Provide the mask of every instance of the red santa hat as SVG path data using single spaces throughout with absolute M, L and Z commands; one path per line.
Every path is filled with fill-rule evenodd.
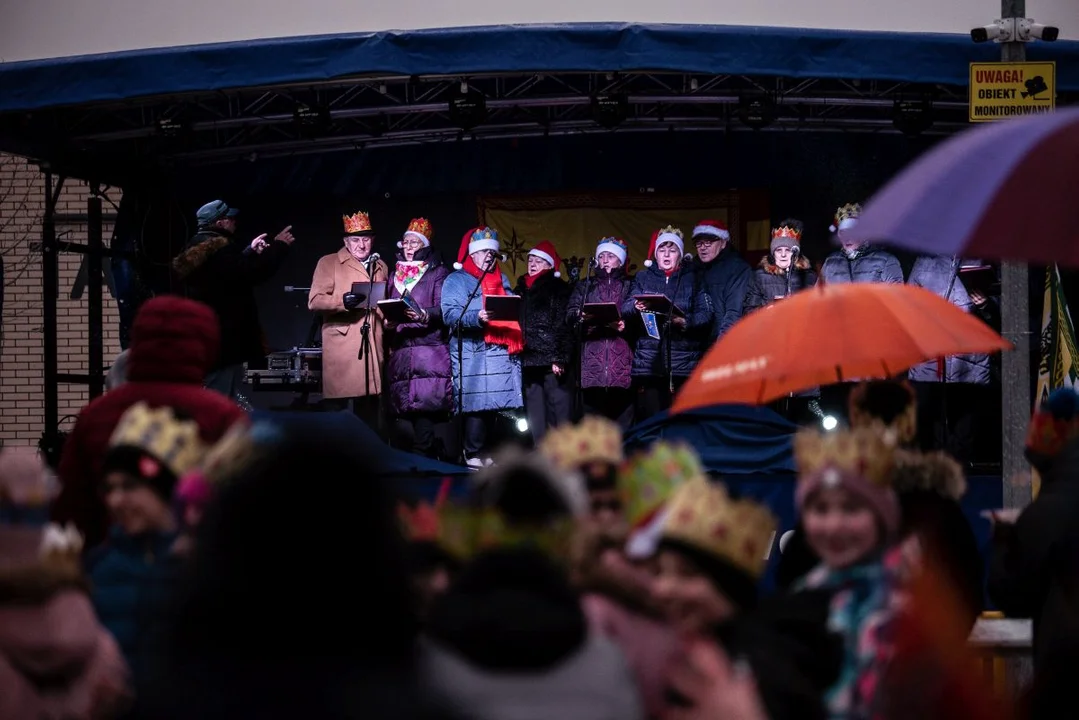
M 730 235 L 727 225 L 721 221 L 708 219 L 700 221 L 693 229 L 692 237 L 695 239 L 702 236 L 710 236 L 725 241 L 729 241 Z
M 680 254 L 684 254 L 684 237 L 681 230 L 669 225 L 667 227 L 657 230 L 652 236 L 648 250 L 647 258 L 644 262 L 645 267 L 652 267 L 656 251 L 659 245 L 666 243 L 673 243 L 678 249 Z
M 559 269 L 561 261 L 559 254 L 551 242 L 545 240 L 540 243 L 529 251 L 529 256 L 535 256 L 549 263 L 554 270 L 554 277 L 562 277 Z
M 483 250 L 491 250 L 498 254 L 500 247 L 497 231 L 489 227 L 475 227 L 466 232 L 462 238 L 457 261 L 453 266 L 456 270 L 461 270 L 466 257 Z

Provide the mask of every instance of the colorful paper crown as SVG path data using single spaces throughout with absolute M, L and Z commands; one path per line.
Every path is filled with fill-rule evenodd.
M 625 242 L 625 241 L 620 238 L 614 237 L 605 237 L 600 240 L 599 245 L 612 245 L 616 246 L 624 251 L 628 252 L 628 247 Z
M 843 230 L 853 225 L 859 217 L 862 212 L 862 205 L 855 203 L 849 203 L 838 208 L 835 215 L 833 223 L 830 227 L 830 231 L 834 233 L 838 230 Z
M 805 478 L 829 471 L 837 471 L 843 474 L 861 478 L 878 487 L 891 487 L 894 464 L 894 444 L 876 428 L 858 428 L 848 431 L 836 431 L 825 433 L 807 430 L 800 431 L 795 437 L 794 444 L 795 459 L 800 477 Z
M 798 243 L 800 242 L 802 235 L 802 230 L 785 225 L 773 229 L 771 236 L 771 240 L 782 239 L 788 239 Z
M 671 225 L 665 227 L 660 229 L 657 234 L 658 244 L 665 242 L 664 237 L 666 235 L 674 235 L 681 239 L 684 239 L 684 235 L 682 230 Z
M 763 572 L 777 525 L 776 519 L 768 509 L 752 501 L 732 499 L 724 486 L 710 482 L 703 478 L 695 478 L 680 486 L 671 498 L 663 530 L 664 538 L 682 542 L 727 562 L 754 577 L 759 577 Z
M 489 227 L 483 227 L 475 230 L 470 237 L 470 242 L 473 242 L 487 240 L 491 240 L 498 241 L 498 236 L 497 231 Z
M 619 466 L 624 460 L 621 428 L 609 419 L 598 416 L 587 416 L 577 425 L 563 425 L 548 431 L 541 442 L 539 450 L 558 468 L 564 470 L 572 470 L 591 463 L 605 463 Z
M 1059 388 L 1047 396 L 1038 406 L 1030 421 L 1026 441 L 1027 452 L 1045 458 L 1054 458 L 1073 440 L 1079 437 L 1079 396 L 1073 388 Z
M 353 234 L 368 233 L 372 232 L 372 227 L 370 221 L 369 215 L 363 211 L 359 211 L 352 215 L 343 215 L 344 228 L 345 234 Z
M 626 517 L 631 527 L 637 527 L 648 521 L 668 500 L 680 485 L 695 479 L 708 480 L 695 451 L 688 444 L 657 441 L 646 451 L 637 454 L 628 460 L 619 473 L 619 487 L 626 513 Z
M 187 472 L 197 467 L 202 460 L 206 449 L 200 438 L 198 424 L 192 420 L 178 420 L 170 407 L 151 409 L 145 402 L 139 402 L 125 412 L 110 439 L 110 448 L 126 447 L 138 449 L 166 467 L 177 479 Z
M 906 404 L 898 415 L 889 424 L 866 409 L 866 397 L 871 388 L 871 384 L 862 382 L 851 391 L 848 401 L 848 413 L 851 428 L 861 428 L 874 429 L 884 434 L 885 438 L 895 444 L 904 445 L 913 441 L 917 435 L 917 407 L 915 394 L 909 383 L 895 383 L 897 393 L 905 391 Z
M 533 547 L 555 559 L 569 558 L 577 525 L 572 517 L 567 516 L 538 525 L 523 525 L 511 523 L 498 510 L 488 507 L 479 508 L 462 506 L 450 503 L 436 510 L 430 505 L 418 507 L 415 511 L 402 512 L 400 516 L 405 525 L 407 536 L 414 541 L 432 541 L 456 559 L 463 562 L 484 551 L 499 548 Z
M 405 233 L 412 233 L 421 236 L 429 241 L 433 235 L 433 230 L 430 221 L 425 218 L 416 218 L 411 221 Z

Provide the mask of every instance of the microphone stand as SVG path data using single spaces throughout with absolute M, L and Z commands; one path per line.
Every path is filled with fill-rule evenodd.
M 673 404 L 674 385 L 673 374 L 672 354 L 673 336 L 673 322 L 676 302 L 684 274 L 687 270 L 683 265 L 689 265 L 685 261 L 687 256 L 683 255 L 679 260 L 678 269 L 677 267 L 678 275 L 673 295 L 671 299 L 671 307 L 667 314 L 666 325 L 666 338 L 667 342 L 665 355 L 666 359 L 668 386 L 671 404 Z
M 588 272 L 585 279 L 585 291 L 577 315 L 576 331 L 577 339 L 577 362 L 575 402 L 576 406 L 576 415 L 579 419 L 584 413 L 583 388 L 584 335 L 583 309 L 588 303 L 589 296 L 591 289 L 591 282 L 594 278 L 597 265 L 596 258 L 589 259 Z
M 371 342 L 370 337 L 371 297 L 374 293 L 374 276 L 371 269 L 373 263 L 377 273 L 377 255 L 371 254 L 363 264 L 368 275 L 368 280 L 371 285 L 371 289 L 364 301 L 364 320 L 361 329 L 361 343 L 357 358 L 364 361 L 365 381 L 365 391 L 364 402 L 369 402 L 371 377 Z
M 461 445 L 461 455 L 464 461 L 468 459 L 465 455 L 465 415 L 463 407 L 463 380 L 464 376 L 463 369 L 463 318 L 469 307 L 482 288 L 484 278 L 491 273 L 496 263 L 496 258 L 492 257 L 491 261 L 483 266 L 475 288 L 470 293 L 454 326 L 454 331 L 457 337 L 458 381 L 457 391 L 458 399 L 457 407 L 459 420 L 459 437 Z

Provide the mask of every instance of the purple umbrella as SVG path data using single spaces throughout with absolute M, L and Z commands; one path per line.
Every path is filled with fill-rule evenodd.
M 906 168 L 869 201 L 857 224 L 845 232 L 855 239 L 881 241 L 922 253 L 1023 261 L 1034 264 L 1079 265 L 1079 109 L 1069 109 L 1038 116 L 995 123 L 969 130 L 939 145 Z

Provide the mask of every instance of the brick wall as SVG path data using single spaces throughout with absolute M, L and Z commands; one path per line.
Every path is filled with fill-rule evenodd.
M 38 169 L 23 159 L 0 154 L 0 254 L 3 260 L 3 306 L 0 342 L 0 439 L 4 444 L 35 445 L 44 430 L 42 277 L 40 244 L 42 219 L 44 212 L 44 176 Z M 84 289 L 81 299 L 69 299 L 84 256 L 61 252 L 58 309 L 58 364 L 60 373 L 86 373 L 88 368 L 87 349 L 87 294 Z M 106 288 L 103 292 L 104 306 L 104 363 L 105 368 L 120 351 L 117 304 Z M 58 214 L 85 214 L 88 188 L 86 183 L 67 179 L 57 207 Z M 59 417 L 78 412 L 88 399 L 88 389 L 84 386 L 62 384 L 59 388 Z M 85 223 L 59 223 L 56 228 L 59 242 L 87 243 Z M 119 203 L 121 191 L 113 189 L 106 194 L 114 203 Z M 112 229 L 107 223 L 102 231 L 107 245 Z M 107 216 L 115 211 L 106 201 L 102 210 Z

